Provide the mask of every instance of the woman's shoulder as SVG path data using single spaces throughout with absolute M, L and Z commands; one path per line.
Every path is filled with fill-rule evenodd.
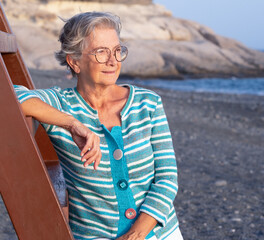
M 146 88 L 144 87 L 134 85 L 130 85 L 132 86 L 134 90 L 134 93 L 135 99 L 141 100 L 139 99 L 148 99 L 152 101 L 156 102 L 160 100 L 160 96 L 154 91 Z
M 62 89 L 61 87 L 57 86 L 53 86 L 49 88 L 43 88 L 29 89 L 26 87 L 22 85 L 14 85 L 14 89 L 19 90 L 27 91 L 46 92 L 56 92 L 54 93 L 62 95 L 69 94 L 73 94 L 74 89 L 72 88 L 68 88 Z
M 73 93 L 74 89 L 75 88 L 62 88 L 59 86 L 54 86 L 50 88 L 52 90 L 58 92 L 62 94 L 66 94 Z
M 62 88 L 59 86 L 54 86 L 49 88 L 43 89 L 38 89 L 34 90 L 36 91 L 40 94 L 45 96 L 49 96 L 49 98 L 52 98 L 60 100 L 64 100 L 68 102 L 73 100 L 74 98 L 75 100 L 75 89 L 73 88 Z
M 52 93 L 58 96 L 63 97 L 70 97 L 74 95 L 74 88 L 62 88 L 58 86 L 53 86 L 53 87 L 45 89 L 37 89 L 37 91 L 42 91 L 48 93 Z

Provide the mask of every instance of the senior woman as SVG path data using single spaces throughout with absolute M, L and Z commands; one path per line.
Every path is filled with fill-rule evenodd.
M 119 38 L 121 26 L 119 18 L 113 14 L 100 12 L 87 12 L 76 15 L 67 20 L 60 34 L 61 50 L 55 54 L 61 65 L 66 65 L 77 78 L 77 87 L 63 90 L 57 87 L 43 90 L 29 90 L 22 86 L 15 86 L 17 95 L 25 115 L 33 117 L 42 123 L 48 134 L 58 155 L 65 179 L 69 195 L 69 223 L 75 239 L 107 239 L 130 240 L 158 239 L 175 240 L 182 239 L 173 203 L 177 190 L 177 167 L 170 132 L 160 97 L 152 91 L 129 85 L 118 86 L 116 82 L 119 76 L 122 62 L 127 57 L 128 51 L 126 47 L 122 45 Z

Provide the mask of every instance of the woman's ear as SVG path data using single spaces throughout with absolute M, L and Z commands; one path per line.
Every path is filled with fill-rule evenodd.
M 76 74 L 80 73 L 79 61 L 72 58 L 72 56 L 68 55 L 66 56 L 66 60 L 69 65 L 74 71 Z

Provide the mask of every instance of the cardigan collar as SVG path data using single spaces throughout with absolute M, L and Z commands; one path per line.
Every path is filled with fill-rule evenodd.
M 127 84 L 122 84 L 118 86 L 127 87 L 128 87 L 130 91 L 129 90 L 129 95 L 127 101 L 120 114 L 121 116 L 121 120 L 125 117 L 128 111 L 132 104 L 134 97 L 135 90 L 133 85 Z M 89 113 L 96 118 L 100 118 L 98 116 L 98 111 L 92 108 L 83 98 L 79 92 L 78 93 L 76 86 L 73 90 L 76 96 L 76 97 L 80 103 L 84 106 Z

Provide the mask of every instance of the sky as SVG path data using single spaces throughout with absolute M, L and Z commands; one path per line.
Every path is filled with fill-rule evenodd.
M 177 17 L 195 21 L 211 28 L 216 33 L 223 36 L 232 38 L 241 42 L 248 47 L 260 50 L 264 50 L 264 0 L 153 0 L 153 2 L 163 5 L 172 12 L 175 17 Z

